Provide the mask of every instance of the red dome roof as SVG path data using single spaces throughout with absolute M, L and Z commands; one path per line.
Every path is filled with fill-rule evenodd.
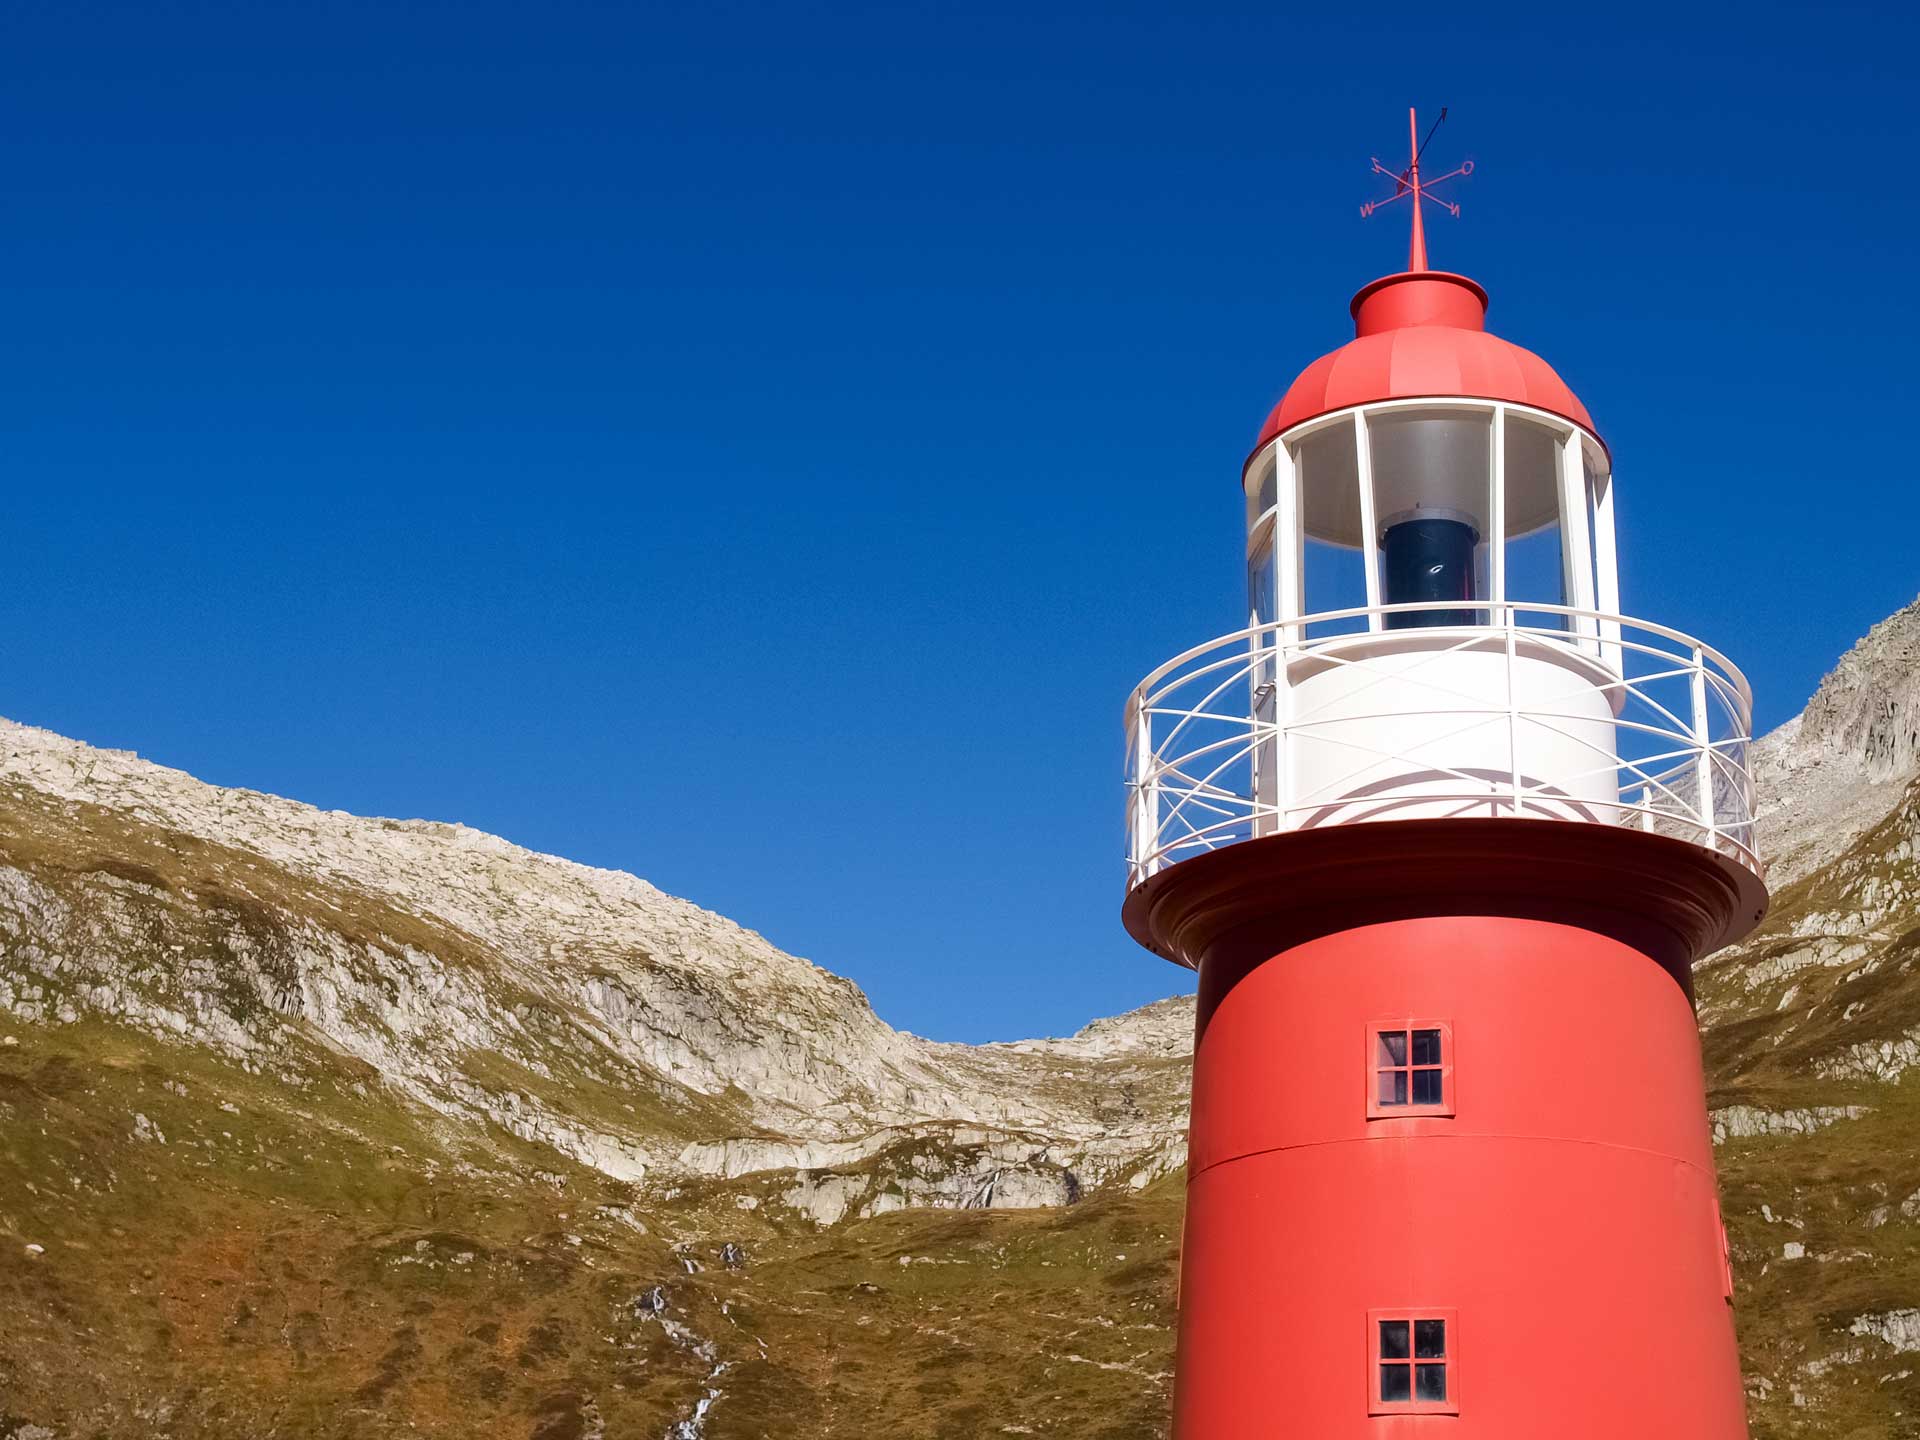
M 1377 279 L 1353 297 L 1356 339 L 1311 364 L 1295 381 L 1263 425 L 1256 451 L 1293 426 L 1329 412 L 1385 400 L 1434 396 L 1454 396 L 1505 401 L 1548 411 L 1595 433 L 1589 412 L 1550 366 L 1537 355 L 1485 331 L 1486 292 L 1472 279 L 1444 272 L 1414 271 Z

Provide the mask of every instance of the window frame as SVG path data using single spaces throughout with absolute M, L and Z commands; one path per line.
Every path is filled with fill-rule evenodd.
M 1451 1307 L 1419 1306 L 1371 1309 L 1366 1312 L 1368 1362 L 1366 1376 L 1369 1415 L 1459 1415 L 1461 1408 L 1459 1327 L 1457 1310 Z M 1384 1360 L 1380 1352 L 1380 1322 L 1407 1321 L 1411 1327 L 1415 1321 L 1436 1321 L 1444 1323 L 1446 1340 L 1439 1362 L 1445 1367 L 1447 1398 L 1443 1401 L 1423 1401 L 1413 1397 L 1405 1401 L 1390 1401 L 1381 1397 L 1380 1374 L 1382 1363 L 1400 1364 L 1398 1358 Z M 1418 1392 L 1414 1368 L 1420 1361 L 1411 1342 L 1407 1359 L 1410 1395 Z
M 1365 1067 L 1364 1074 L 1366 1113 L 1368 1120 L 1408 1118 L 1452 1118 L 1457 1111 L 1456 1051 L 1453 1031 L 1449 1022 L 1430 1018 L 1395 1018 L 1370 1021 L 1365 1031 Z M 1412 1031 L 1433 1030 L 1440 1033 L 1441 1061 L 1438 1067 L 1414 1065 L 1411 1051 Z M 1441 1078 L 1441 1100 L 1436 1103 L 1415 1103 L 1412 1099 L 1412 1077 L 1415 1070 L 1438 1068 Z M 1406 1063 L 1398 1066 L 1380 1066 L 1376 1057 L 1380 1035 L 1394 1033 L 1407 1034 L 1409 1051 Z M 1402 1104 L 1383 1103 L 1379 1097 L 1378 1076 L 1396 1070 L 1407 1073 L 1409 1102 Z

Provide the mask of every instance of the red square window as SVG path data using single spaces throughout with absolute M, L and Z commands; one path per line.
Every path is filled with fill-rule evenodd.
M 1455 1092 L 1453 1039 L 1449 1025 L 1435 1020 L 1410 1019 L 1375 1022 L 1367 1028 L 1366 1053 L 1367 1117 L 1388 1118 L 1403 1116 L 1452 1116 L 1455 1112 Z
M 1370 1310 L 1367 1315 L 1369 1357 L 1368 1376 L 1369 1414 L 1459 1414 L 1459 1345 L 1457 1312 L 1447 1308 L 1421 1307 L 1417 1308 Z

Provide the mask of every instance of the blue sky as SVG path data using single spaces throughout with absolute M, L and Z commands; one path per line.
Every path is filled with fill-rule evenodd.
M 1405 259 L 1404 216 L 1359 220 L 1371 154 L 1400 155 L 1408 103 L 1452 109 L 1429 158 L 1478 165 L 1429 234 L 1434 261 L 1490 288 L 1492 329 L 1546 355 L 1588 403 L 1616 455 L 1627 609 L 1707 636 L 1748 668 L 1766 726 L 1792 715 L 1847 643 L 1920 590 L 1920 490 L 1912 479 L 1915 328 L 1912 17 L 1750 6 L 1735 28 L 1702 10 L 1213 7 L 80 5 L 15 7 L 0 46 L 0 439 L 5 455 L 2 713 L 202 775 L 364 813 L 457 819 L 537 848 L 635 871 L 861 983 L 890 1022 L 947 1039 L 1059 1032 L 1183 986 L 1120 931 L 1120 707 L 1130 685 L 1161 658 L 1240 623 L 1238 467 L 1267 409 L 1299 368 L 1348 337 L 1351 291 Z

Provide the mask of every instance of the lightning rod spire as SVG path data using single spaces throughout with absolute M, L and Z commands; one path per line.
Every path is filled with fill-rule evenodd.
M 1431 201 L 1457 218 L 1460 213 L 1460 206 L 1431 194 L 1434 187 L 1448 180 L 1471 175 L 1474 169 L 1473 161 L 1466 161 L 1450 172 L 1430 178 L 1422 178 L 1419 159 L 1425 148 L 1418 135 L 1416 109 L 1409 107 L 1409 166 L 1398 172 L 1390 170 L 1373 156 L 1372 167 L 1374 173 L 1391 176 L 1397 187 L 1391 196 L 1362 204 L 1361 213 L 1364 219 L 1381 207 L 1408 196 L 1412 201 L 1412 221 L 1408 271 L 1422 272 L 1428 269 L 1422 200 Z M 1447 109 L 1443 107 L 1433 129 L 1446 119 Z

